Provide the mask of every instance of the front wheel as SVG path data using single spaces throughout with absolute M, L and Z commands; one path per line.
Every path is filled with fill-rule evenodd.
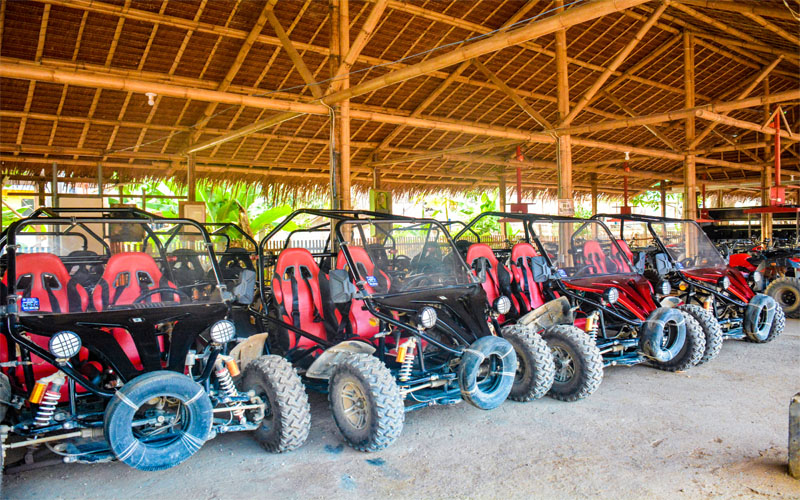
M 685 325 L 685 340 L 682 346 L 671 360 L 663 362 L 661 361 L 653 361 L 655 367 L 662 370 L 675 372 L 687 370 L 698 363 L 702 357 L 705 351 L 705 336 L 698 321 L 688 313 L 681 311 Z M 669 342 L 669 336 L 665 335 L 664 340 L 665 344 Z M 668 348 L 668 345 L 664 345 L 663 348 Z
M 599 349 L 583 331 L 572 325 L 555 325 L 546 329 L 542 335 L 552 351 L 555 363 L 555 373 L 554 382 L 549 394 L 552 398 L 564 401 L 576 401 L 587 397 L 597 390 L 603 378 L 603 359 Z
M 508 397 L 513 400 L 524 402 L 539 399 L 546 395 L 553 385 L 555 369 L 553 354 L 549 348 L 547 342 L 540 336 L 522 324 L 505 325 L 501 330 L 501 336 L 513 345 L 517 358 L 517 367 L 511 391 Z
M 721 328 L 718 321 L 710 312 L 699 306 L 692 304 L 685 304 L 677 307 L 677 309 L 694 318 L 698 323 L 705 337 L 705 348 L 702 356 L 697 364 L 700 365 L 713 359 L 718 355 L 721 350 L 723 342 L 723 336 Z
M 289 362 L 282 358 L 274 355 L 266 355 L 258 358 L 248 364 L 244 371 L 241 387 L 243 392 L 253 391 L 265 404 L 263 419 L 260 426 L 255 432 L 255 437 L 267 451 L 279 453 L 299 448 L 307 439 L 310 428 L 310 406 L 301 379 Z
M 766 289 L 764 293 L 774 299 L 788 318 L 800 318 L 800 279 L 793 277 L 781 277 L 772 281 Z
M 347 442 L 355 449 L 367 452 L 377 451 L 387 447 L 397 439 L 402 431 L 404 420 L 404 407 L 402 395 L 389 369 L 376 357 L 363 353 L 352 353 L 335 366 L 329 381 L 329 400 L 335 423 Z
M 104 422 L 104 434 L 112 451 L 118 460 L 136 469 L 147 471 L 164 470 L 179 464 L 197 452 L 207 439 L 212 425 L 213 414 L 211 401 L 204 388 L 189 377 L 172 371 L 155 371 L 138 376 L 119 389 L 106 408 Z

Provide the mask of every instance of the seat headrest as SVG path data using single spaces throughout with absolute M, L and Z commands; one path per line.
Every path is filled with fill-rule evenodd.
M 471 266 L 474 261 L 479 258 L 486 258 L 494 269 L 497 265 L 498 261 L 491 248 L 486 243 L 475 243 L 470 246 L 467 252 L 466 263 Z
M 512 263 L 516 263 L 519 258 L 535 257 L 538 256 L 538 253 L 532 244 L 525 242 L 521 242 L 514 245 L 512 249 L 511 258 Z
M 283 250 L 279 255 L 275 267 L 275 273 L 282 277 L 287 269 L 294 267 L 298 268 L 307 267 L 314 277 L 319 274 L 319 267 L 309 250 L 302 248 L 291 248 Z
M 352 259 L 356 265 L 360 264 L 364 269 L 367 275 L 374 275 L 375 265 L 367 251 L 363 247 L 357 246 L 347 246 Z M 337 256 L 336 263 L 336 269 L 345 269 L 346 261 L 343 250 L 340 250 Z

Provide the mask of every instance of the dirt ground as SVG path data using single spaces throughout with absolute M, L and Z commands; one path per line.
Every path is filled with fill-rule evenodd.
M 391 448 L 367 455 L 345 446 L 331 418 L 324 395 L 312 394 L 312 430 L 308 441 L 300 450 L 282 455 L 267 454 L 246 434 L 223 435 L 209 442 L 190 460 L 168 471 L 145 473 L 117 463 L 90 466 L 62 464 L 5 477 L 4 493 L 10 498 L 220 499 L 267 498 L 589 498 L 800 498 L 800 482 L 787 475 L 788 404 L 792 395 L 800 391 L 800 321 L 789 321 L 785 334 L 769 345 L 757 345 L 728 340 L 718 358 L 709 364 L 676 375 L 644 367 L 608 369 L 598 393 L 579 403 L 563 403 L 548 398 L 527 404 L 510 402 L 488 413 L 462 403 L 452 407 L 438 407 L 407 414 L 404 433 Z

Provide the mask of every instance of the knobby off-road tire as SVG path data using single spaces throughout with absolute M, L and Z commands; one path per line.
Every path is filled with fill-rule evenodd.
M 255 437 L 266 450 L 275 453 L 280 453 L 297 449 L 306 441 L 310 428 L 310 405 L 301 379 L 289 362 L 279 356 L 267 355 L 260 357 L 249 363 L 245 369 L 241 384 L 242 392 L 254 391 L 266 403 L 265 416 L 260 426 L 255 432 Z
M 717 320 L 710 312 L 699 306 L 692 304 L 685 304 L 677 307 L 677 309 L 692 316 L 698 322 L 705 337 L 705 351 L 697 364 L 699 365 L 707 362 L 715 358 L 719 353 L 722 347 L 723 341 L 722 329 Z
M 702 357 L 705 351 L 705 336 L 699 322 L 691 315 L 684 311 L 681 311 L 686 325 L 686 336 L 684 345 L 675 357 L 671 360 L 667 362 L 653 362 L 655 367 L 662 370 L 674 372 L 687 370 L 698 363 Z
M 504 326 L 501 330 L 501 336 L 509 342 L 514 347 L 517 358 L 517 371 L 511 391 L 508 397 L 515 401 L 526 402 L 544 397 L 552 387 L 554 379 L 555 367 L 553 355 L 546 341 L 539 335 L 524 325 L 518 324 Z
M 782 277 L 774 280 L 768 285 L 764 293 L 773 298 L 784 312 L 786 317 L 793 318 L 800 318 L 800 279 L 793 277 Z
M 782 308 L 778 306 L 776 309 L 775 315 L 768 335 L 762 340 L 758 339 L 754 336 L 746 335 L 743 340 L 753 343 L 767 343 L 772 341 L 776 338 L 781 335 L 785 327 L 786 317 Z
M 0 424 L 2 423 L 8 410 L 8 405 L 4 402 L 10 402 L 12 397 L 12 392 L 10 383 L 8 377 L 4 373 L 0 373 Z
M 543 332 L 542 336 L 553 352 L 556 370 L 553 386 L 548 394 L 552 398 L 564 401 L 576 401 L 587 397 L 597 390 L 603 379 L 603 359 L 599 349 L 591 339 L 583 331 L 572 325 L 556 325 L 548 328 Z
M 329 400 L 335 423 L 347 442 L 355 449 L 366 452 L 378 451 L 392 444 L 402 432 L 405 412 L 402 396 L 391 372 L 377 357 L 363 353 L 354 353 L 347 356 L 334 367 L 329 383 Z

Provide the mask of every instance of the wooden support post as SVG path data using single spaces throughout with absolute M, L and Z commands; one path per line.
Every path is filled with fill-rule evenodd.
M 103 182 L 104 184 L 103 175 L 103 171 L 102 164 L 98 162 L 97 167 L 97 189 L 98 197 L 103 201 Z
M 187 200 L 190 202 L 196 202 L 196 174 L 195 155 L 196 154 L 192 153 L 187 156 Z
M 53 161 L 52 166 L 52 170 L 51 193 L 51 204 L 53 208 L 58 208 L 59 204 L 58 195 L 58 170 L 57 163 Z
M 722 190 L 717 190 L 716 203 L 716 208 L 724 208 L 724 194 Z
M 683 217 L 687 219 L 697 219 L 696 191 L 696 169 L 695 156 L 687 153 L 684 160 L 684 182 L 683 205 Z M 695 63 L 693 34 L 684 31 L 683 39 L 684 59 L 684 74 L 685 108 L 691 108 L 695 107 Z M 695 116 L 688 116 L 685 123 L 685 136 L 687 145 L 692 143 L 695 137 Z
M 761 197 L 762 205 L 766 206 L 771 204 L 770 197 L 770 188 L 772 184 L 772 169 L 769 165 L 765 165 L 761 173 Z M 761 213 L 761 241 L 772 240 L 772 224 L 773 218 L 771 213 Z M 770 141 L 767 141 L 763 150 L 763 157 L 765 162 L 769 161 L 771 153 Z M 769 79 L 768 77 L 763 80 L 763 85 L 764 95 L 769 95 L 770 89 Z M 771 114 L 769 104 L 765 104 L 763 108 L 764 120 L 769 120 Z M 780 154 L 777 150 L 775 153 Z
M 557 143 L 558 183 L 558 215 L 574 215 L 574 208 L 572 174 L 571 139 L 569 135 L 559 136 Z M 555 32 L 555 37 L 558 109 L 559 123 L 563 122 L 569 114 L 570 108 L 566 29 L 562 29 Z M 556 0 L 555 6 L 563 8 L 563 0 Z
M 506 212 L 507 198 L 507 191 L 506 180 L 504 175 L 502 171 L 498 175 L 499 192 L 498 201 L 499 205 L 498 209 L 502 212 Z M 501 223 L 501 229 L 504 240 L 508 238 L 507 227 L 507 223 Z
M 338 179 L 340 200 L 339 207 L 345 211 L 351 208 L 351 182 L 350 159 L 350 102 L 348 98 L 340 102 L 339 123 L 339 181 Z M 350 51 L 349 28 L 349 0 L 339 0 L 338 19 L 339 31 L 339 69 L 343 66 L 343 57 Z M 340 80 L 334 84 L 338 83 L 338 87 L 342 89 L 348 89 L 350 85 L 350 76 L 342 76 Z
M 46 199 L 45 182 L 40 180 L 37 184 L 38 202 L 38 208 L 44 207 L 46 204 Z
M 662 180 L 659 185 L 660 199 L 661 216 L 666 218 L 667 206 L 667 180 Z
M 591 209 L 592 215 L 598 214 L 598 187 L 597 174 L 590 174 L 591 184 Z

